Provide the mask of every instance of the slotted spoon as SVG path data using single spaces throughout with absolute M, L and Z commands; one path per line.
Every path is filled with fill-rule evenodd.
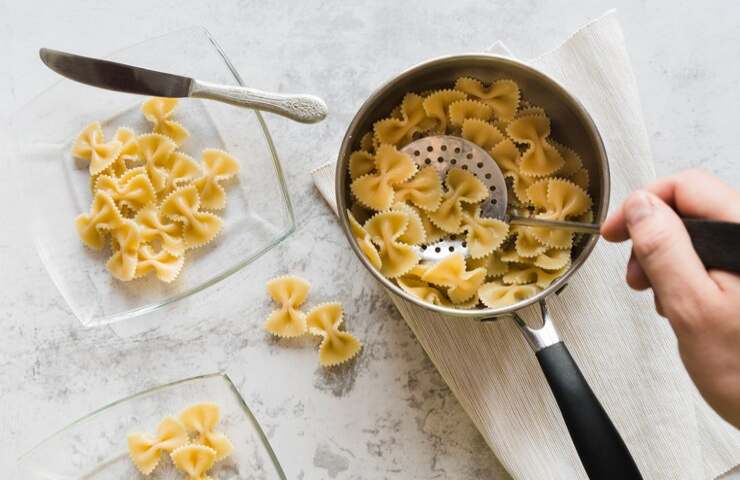
M 481 216 L 503 220 L 512 225 L 517 225 L 567 230 L 577 233 L 600 235 L 600 224 L 569 221 L 556 221 L 513 215 L 507 212 L 508 203 L 508 194 L 506 180 L 501 170 L 489 153 L 476 144 L 461 137 L 446 135 L 434 135 L 421 138 L 406 145 L 402 151 L 411 157 L 419 167 L 433 166 L 444 180 L 449 169 L 455 167 L 468 171 L 480 180 L 489 191 L 489 196 L 481 205 Z M 682 218 L 699 257 L 707 268 L 716 268 L 740 273 L 740 256 L 735 255 L 735 250 L 740 243 L 740 224 L 713 220 Z M 463 235 L 449 235 L 437 242 L 417 247 L 417 252 L 423 261 L 437 261 L 454 253 L 461 253 L 467 257 L 469 252 Z

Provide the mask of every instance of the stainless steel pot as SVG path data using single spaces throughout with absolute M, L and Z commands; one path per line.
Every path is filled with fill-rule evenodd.
M 596 222 L 602 222 L 607 214 L 610 181 L 607 157 L 598 129 L 582 104 L 557 82 L 543 73 L 521 62 L 505 57 L 483 54 L 468 54 L 438 58 L 414 66 L 387 82 L 370 95 L 350 123 L 340 149 L 336 172 L 336 200 L 341 224 L 352 248 L 360 260 L 379 282 L 399 296 L 424 308 L 450 316 L 486 321 L 512 316 L 534 351 L 553 392 L 582 463 L 591 479 L 623 479 L 642 478 L 627 448 L 559 337 L 549 316 L 545 301 L 546 297 L 561 290 L 590 254 L 598 238 L 592 235 L 574 249 L 572 265 L 569 271 L 541 292 L 523 301 L 507 307 L 464 310 L 430 304 L 404 291 L 373 267 L 354 241 L 346 212 L 352 201 L 349 185 L 348 163 L 351 152 L 356 149 L 363 134 L 371 130 L 374 122 L 389 115 L 406 93 L 451 88 L 457 78 L 467 76 L 488 82 L 503 78 L 512 79 L 518 83 L 525 98 L 533 104 L 544 108 L 551 119 L 553 136 L 579 153 L 591 177 L 590 188 Z M 543 326 L 539 329 L 528 326 L 515 312 L 538 301 L 541 307 Z

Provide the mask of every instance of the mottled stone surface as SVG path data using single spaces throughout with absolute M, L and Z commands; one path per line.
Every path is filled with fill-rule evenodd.
M 160 33 L 196 24 L 207 26 L 250 85 L 266 89 L 310 92 L 324 97 L 332 110 L 327 122 L 311 127 L 270 116 L 268 120 L 287 175 L 299 221 L 297 233 L 248 268 L 202 294 L 167 311 L 166 316 L 177 323 L 147 335 L 121 338 L 108 328 L 82 330 L 48 277 L 26 233 L 22 203 L 8 174 L 0 175 L 0 321 L 0 444 L 0 467 L 12 465 L 17 455 L 65 424 L 99 406 L 142 389 L 192 375 L 226 369 L 263 425 L 290 478 L 371 479 L 388 477 L 456 479 L 507 478 L 502 469 L 386 297 L 349 250 L 332 215 L 311 184 L 309 170 L 335 156 L 346 125 L 364 98 L 383 80 L 417 61 L 444 54 L 479 50 L 502 38 L 518 55 L 529 57 L 555 47 L 573 30 L 613 5 L 606 1 L 549 2 L 542 0 L 515 2 L 353 2 L 180 2 L 53 2 L 0 0 L 0 44 L 5 49 L 0 67 L 0 113 L 3 119 L 56 78 L 37 59 L 36 49 L 47 46 L 99 55 Z M 740 170 L 736 158 L 740 147 L 735 110 L 740 101 L 737 64 L 729 62 L 740 54 L 737 8 L 717 1 L 690 5 L 666 1 L 623 1 L 619 13 L 635 68 L 659 174 L 699 165 L 740 186 Z M 338 300 L 345 304 L 347 324 L 366 344 L 358 361 L 330 372 L 318 368 L 313 341 L 274 341 L 260 327 L 270 308 L 262 285 L 272 275 L 291 272 L 312 280 L 311 302 Z M 1 172 L 15 159 L 10 153 L 5 126 L 0 131 Z M 165 314 L 155 314 L 147 320 L 163 323 Z

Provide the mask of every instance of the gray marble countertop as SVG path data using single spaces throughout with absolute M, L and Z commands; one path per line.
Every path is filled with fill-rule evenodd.
M 335 157 L 344 129 L 362 100 L 382 81 L 408 66 L 434 55 L 481 50 L 500 38 L 520 57 L 531 57 L 555 47 L 577 28 L 614 5 L 607 1 L 443 2 L 341 2 L 221 1 L 217 2 L 147 1 L 106 2 L 84 1 L 49 2 L 0 0 L 0 44 L 5 48 L 0 68 L 0 113 L 3 119 L 56 79 L 37 59 L 37 48 L 45 46 L 100 55 L 157 34 L 200 23 L 211 31 L 247 82 L 262 89 L 311 92 L 326 99 L 332 111 L 327 121 L 315 126 L 298 125 L 273 116 L 267 119 L 285 168 L 298 217 L 297 232 L 246 270 L 166 312 L 180 325 L 155 334 L 121 338 L 108 328 L 82 329 L 51 282 L 26 234 L 23 211 L 8 175 L 0 175 L 0 321 L 0 445 L 0 471 L 13 465 L 17 455 L 70 421 L 106 403 L 153 386 L 189 376 L 224 369 L 231 375 L 266 431 L 289 478 L 375 479 L 384 477 L 458 479 L 507 478 L 503 470 L 382 291 L 353 256 L 331 214 L 311 184 L 309 170 Z M 740 185 L 736 108 L 740 101 L 740 66 L 728 60 L 740 57 L 739 9 L 726 2 L 631 1 L 619 4 L 619 13 L 641 91 L 644 111 L 659 175 L 698 165 L 719 174 L 736 186 Z M 273 341 L 260 327 L 270 308 L 263 281 L 283 272 L 300 274 L 313 281 L 313 301 L 341 300 L 345 305 L 348 325 L 366 344 L 360 358 L 349 367 L 328 372 L 318 367 L 315 349 L 293 342 Z M 14 158 L 7 148 L 0 148 L 2 172 Z M 0 145 L 8 145 L 7 128 L 2 127 Z

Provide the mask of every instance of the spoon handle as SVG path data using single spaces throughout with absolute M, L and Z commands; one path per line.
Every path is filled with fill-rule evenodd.
M 328 112 L 327 106 L 323 100 L 313 95 L 299 94 L 283 94 L 267 92 L 245 87 L 218 84 L 192 79 L 189 96 L 195 98 L 202 98 L 224 102 L 237 106 L 252 108 L 257 110 L 271 112 L 302 123 L 315 123 L 324 119 Z
M 695 250 L 706 268 L 713 268 L 740 273 L 740 223 L 727 222 L 704 219 L 681 218 L 690 237 Z M 600 225 L 596 224 L 570 221 L 556 221 L 534 218 L 511 216 L 509 224 L 527 226 L 569 230 L 576 233 L 595 234 L 600 234 Z
M 517 225 L 535 227 L 542 227 L 561 230 L 568 230 L 576 233 L 595 234 L 600 234 L 600 225 L 598 224 L 570 221 L 557 221 L 531 217 L 510 216 L 509 221 L 510 225 Z

